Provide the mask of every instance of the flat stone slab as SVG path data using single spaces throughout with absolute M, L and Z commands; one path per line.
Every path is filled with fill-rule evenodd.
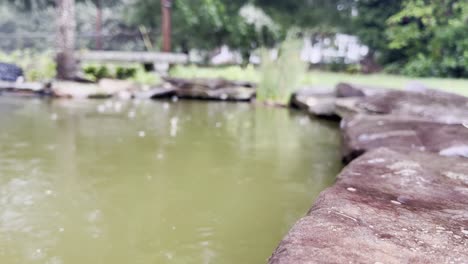
M 373 86 L 357 84 L 344 83 L 340 83 L 336 85 L 336 96 L 341 98 L 356 97 L 360 97 L 371 96 L 393 90 L 389 88 L 385 87 L 377 86 Z
M 459 124 L 468 123 L 468 98 L 463 96 L 428 89 L 421 92 L 403 91 L 388 91 L 369 96 L 339 101 L 336 107 L 339 115 L 343 117 L 358 113 L 375 114 L 383 114 L 399 116 L 406 118 L 410 117 L 450 124 Z
M 256 96 L 255 84 L 247 82 L 236 81 L 232 81 L 221 79 L 192 79 L 170 78 L 164 78 L 167 84 L 169 84 L 175 89 L 175 93 L 177 97 L 188 99 L 216 100 L 225 101 L 250 101 Z
M 307 87 L 297 91 L 292 95 L 290 104 L 293 107 L 301 109 L 309 113 L 317 116 L 330 117 L 336 116 L 335 113 L 335 104 L 337 99 L 336 95 L 336 91 L 334 88 L 324 87 Z
M 311 86 L 299 90 L 294 93 L 291 98 L 291 106 L 301 109 L 313 115 L 324 117 L 335 117 L 340 116 L 339 107 L 342 103 L 352 102 L 350 107 L 345 107 L 346 113 L 350 112 L 352 108 L 358 108 L 353 104 L 363 99 L 360 97 L 367 97 L 391 91 L 389 88 L 359 85 L 344 83 L 340 83 L 334 87 Z M 362 110 L 358 109 L 354 109 L 353 112 L 361 112 Z
M 339 176 L 336 184 L 322 193 L 309 213 L 296 224 L 280 244 L 270 259 L 270 264 L 322 263 L 449 263 L 467 263 L 468 259 L 468 163 L 466 158 L 442 157 L 435 154 L 414 151 L 404 153 L 384 148 L 379 148 L 366 153 L 347 166 Z
M 87 83 L 68 81 L 57 81 L 52 83 L 52 89 L 55 95 L 59 97 L 80 98 L 80 99 L 89 98 L 108 98 L 116 96 L 126 98 L 131 98 L 134 92 L 140 90 L 140 86 L 134 82 L 123 80 L 106 79 L 102 79 L 97 83 Z
M 33 82 L 35 83 L 20 82 L 16 82 L 0 81 L 0 95 L 4 95 L 25 96 L 29 96 L 46 95 L 51 91 L 47 90 L 47 85 L 43 83 Z
M 171 87 L 157 86 L 159 87 L 154 87 L 148 90 L 144 91 L 134 92 L 134 97 L 138 99 L 165 99 L 170 98 L 174 96 L 176 96 L 176 89 L 172 87 Z
M 425 119 L 407 118 L 390 115 L 357 115 L 348 117 L 342 120 L 341 127 L 343 140 L 342 144 L 342 152 L 344 160 L 348 162 L 365 152 L 379 147 L 398 148 L 406 148 L 415 150 L 432 152 L 447 156 L 462 156 L 468 158 L 468 126 L 457 124 L 446 124 L 423 120 Z

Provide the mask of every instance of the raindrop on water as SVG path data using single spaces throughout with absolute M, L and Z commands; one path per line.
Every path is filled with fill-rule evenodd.
M 107 108 L 111 108 L 113 104 L 112 101 L 106 101 L 105 104 L 106 109 Z
M 139 99 L 137 99 L 133 101 L 133 103 L 136 107 L 137 106 L 141 104 L 141 100 Z
M 122 107 L 122 103 L 120 102 L 116 102 L 114 105 L 114 111 L 118 113 L 119 112 L 121 111 Z
M 106 107 L 104 106 L 106 105 L 100 105 L 97 107 L 97 111 L 100 113 L 106 112 L 105 111 Z
M 309 123 L 309 119 L 306 117 L 302 118 L 300 118 L 299 121 L 299 125 L 303 126 L 308 124 Z
M 178 125 L 178 119 L 177 117 L 173 117 L 172 119 L 171 117 L 170 124 L 170 133 L 171 137 L 175 137 L 177 135 Z
M 63 263 L 61 259 L 58 257 L 56 256 L 51 258 L 44 264 L 61 264 Z
M 34 252 L 32 252 L 31 257 L 33 259 L 40 259 L 44 257 L 44 251 L 43 253 L 42 249 L 38 248 L 39 249 L 34 250 Z

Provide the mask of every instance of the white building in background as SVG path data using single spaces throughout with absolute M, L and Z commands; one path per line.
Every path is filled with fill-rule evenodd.
M 217 54 L 211 58 L 211 64 L 216 65 L 237 64 L 241 64 L 242 62 L 242 58 L 239 52 L 235 52 L 231 51 L 229 47 L 227 45 L 223 45 L 220 49 L 218 54 Z
M 300 53 L 301 59 L 312 64 L 324 64 L 333 62 L 358 63 L 369 51 L 368 47 L 360 44 L 359 39 L 355 36 L 340 33 L 321 37 L 312 37 L 311 35 L 304 37 L 304 44 Z M 247 24 L 253 25 L 259 33 L 263 27 L 279 34 L 280 30 L 280 26 L 260 8 L 250 4 L 246 4 L 240 9 L 239 14 Z M 238 64 L 242 62 L 242 58 L 239 52 L 234 51 L 224 44 L 218 51 L 216 55 L 210 57 L 209 63 L 215 65 Z M 260 64 L 260 57 L 254 52 L 249 61 L 251 64 Z M 277 50 L 272 50 L 272 58 L 276 58 L 277 54 Z
M 313 39 L 309 37 L 304 38 L 304 44 L 300 54 L 302 60 L 314 64 L 324 64 L 339 61 L 349 64 L 358 63 L 368 54 L 369 50 L 367 46 L 360 44 L 359 39 L 355 36 L 343 34 L 335 34 L 337 35 L 324 37 L 320 39 Z M 211 57 L 210 62 L 213 65 L 217 65 L 240 64 L 242 61 L 241 55 L 237 52 L 232 50 L 227 46 L 223 45 L 217 54 Z M 253 54 L 250 59 L 250 63 L 255 64 L 260 64 L 260 58 L 257 54 Z M 272 55 L 277 54 L 277 50 L 272 50 Z
M 335 61 L 342 61 L 345 63 L 358 63 L 369 51 L 367 46 L 360 44 L 359 39 L 355 36 L 343 34 L 337 34 L 331 37 L 325 37 L 321 39 L 304 38 L 304 46 L 301 52 L 301 57 L 303 60 L 313 64 L 329 63 Z

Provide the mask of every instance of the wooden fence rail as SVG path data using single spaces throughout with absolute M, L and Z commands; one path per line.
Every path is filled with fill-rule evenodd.
M 146 63 L 156 63 L 179 64 L 184 64 L 188 62 L 188 57 L 186 54 L 176 53 L 152 52 L 133 52 L 111 51 L 88 51 L 84 52 L 77 52 L 76 54 L 77 58 L 81 61 L 102 62 L 123 62 Z

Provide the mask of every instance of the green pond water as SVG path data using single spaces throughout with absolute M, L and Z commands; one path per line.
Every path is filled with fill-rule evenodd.
M 0 98 L 0 264 L 98 264 L 207 263 L 264 263 L 295 221 L 305 214 L 320 191 L 332 184 L 340 168 L 338 127 L 335 123 L 314 120 L 298 112 L 243 104 L 194 102 L 112 101 L 85 101 Z

